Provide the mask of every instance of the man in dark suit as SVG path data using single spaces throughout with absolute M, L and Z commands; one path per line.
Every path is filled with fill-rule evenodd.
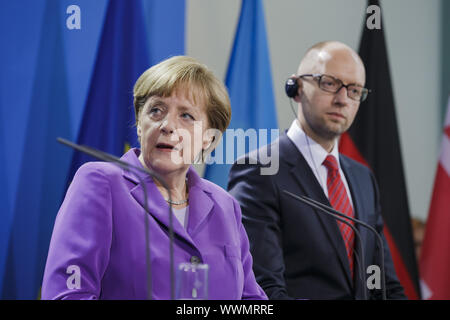
M 374 176 L 368 168 L 338 153 L 337 140 L 352 124 L 361 102 L 367 97 L 368 91 L 365 87 L 365 68 L 358 54 L 344 44 L 337 42 L 323 42 L 315 45 L 307 51 L 294 77 L 289 95 L 298 103 L 298 114 L 287 133 L 271 144 L 245 156 L 234 164 L 231 170 L 228 188 L 230 192 L 240 203 L 243 215 L 243 221 L 250 240 L 256 278 L 270 299 L 363 299 L 367 293 L 369 298 L 381 298 L 381 290 L 376 286 L 367 286 L 367 279 L 372 280 L 372 271 L 365 273 L 369 265 L 380 266 L 379 253 L 375 236 L 365 228 L 355 225 L 360 234 L 363 253 L 359 249 L 359 240 L 350 227 L 291 197 L 282 191 L 286 190 L 297 195 L 304 195 L 330 206 L 347 215 L 361 220 L 371 225 L 381 234 L 383 226 L 377 186 Z M 397 278 L 387 243 L 383 235 L 387 299 L 405 299 L 403 289 Z M 264 158 L 279 161 L 278 173 L 272 175 L 262 174 L 262 170 L 269 165 L 260 160 Z M 360 272 L 362 257 L 365 261 L 364 274 Z

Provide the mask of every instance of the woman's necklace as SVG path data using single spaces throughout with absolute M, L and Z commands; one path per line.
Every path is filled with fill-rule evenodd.
M 184 204 L 188 202 L 188 199 L 186 199 L 179 201 L 174 201 L 169 199 L 165 199 L 165 201 L 171 204 L 176 205 L 180 205 Z
M 181 205 L 187 203 L 189 199 L 187 198 L 183 200 L 179 201 L 176 201 L 169 199 L 164 198 L 166 202 L 170 203 L 168 204 L 177 205 Z M 186 179 L 186 193 L 188 194 L 189 190 L 188 192 L 187 177 Z

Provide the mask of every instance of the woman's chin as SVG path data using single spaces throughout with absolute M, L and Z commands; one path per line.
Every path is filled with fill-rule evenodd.
M 185 164 L 181 158 L 178 162 L 175 158 L 175 161 L 169 158 L 170 159 L 163 159 L 160 158 L 156 159 L 152 159 L 150 166 L 152 170 L 162 175 L 167 174 L 173 173 L 177 171 L 183 172 L 184 171 L 189 167 L 189 164 Z

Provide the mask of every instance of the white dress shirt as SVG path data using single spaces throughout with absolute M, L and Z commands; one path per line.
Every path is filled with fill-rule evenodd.
M 328 197 L 327 178 L 328 170 L 323 164 L 324 161 L 329 154 L 334 156 L 336 158 L 339 168 L 339 172 L 351 204 L 353 208 L 353 203 L 349 187 L 340 164 L 340 163 L 337 139 L 331 152 L 329 153 L 319 144 L 309 137 L 302 129 L 297 120 L 294 120 L 287 133 L 287 135 L 304 157 L 322 188 L 326 196 Z

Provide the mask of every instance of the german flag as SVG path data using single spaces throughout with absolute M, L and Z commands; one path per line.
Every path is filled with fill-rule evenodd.
M 370 29 L 364 24 L 359 53 L 366 68 L 366 87 L 371 89 L 368 99 L 361 104 L 356 118 L 350 130 L 340 138 L 340 152 L 370 167 L 374 173 L 380 188 L 380 198 L 383 218 L 385 223 L 384 231 L 393 259 L 397 275 L 409 299 L 420 299 L 417 262 L 415 255 L 410 216 L 404 176 L 391 81 L 382 21 L 381 29 Z M 368 6 L 374 5 L 380 7 L 379 0 L 368 0 Z

